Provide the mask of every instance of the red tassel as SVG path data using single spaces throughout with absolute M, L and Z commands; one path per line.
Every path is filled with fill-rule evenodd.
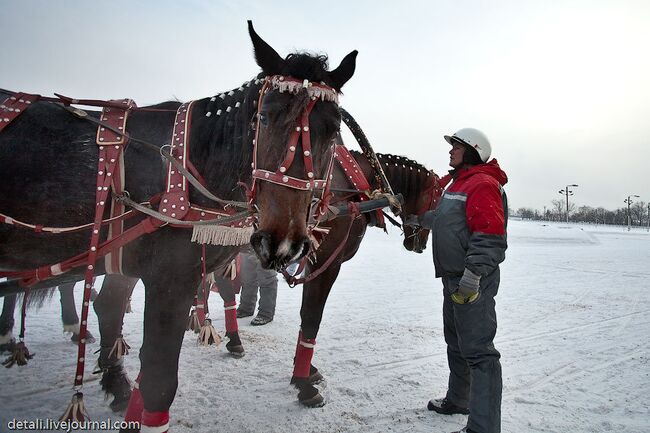
M 125 416 L 125 422 L 136 422 L 140 423 L 142 418 L 144 407 L 144 403 L 141 394 L 139 390 L 139 386 L 141 379 L 141 375 L 139 374 L 135 381 Z
M 110 359 L 114 353 L 115 355 L 115 359 L 118 360 L 129 353 L 130 345 L 127 344 L 122 335 L 120 335 L 116 340 L 110 352 L 108 358 Z
M 169 411 L 159 412 L 149 412 L 145 409 L 142 414 L 142 420 L 141 424 L 142 428 L 147 427 L 152 427 L 156 429 L 151 429 L 151 431 L 155 431 L 161 433 L 167 433 L 169 429 Z
M 83 394 L 80 392 L 76 392 L 73 396 L 71 402 L 68 406 L 65 412 L 59 420 L 62 421 L 75 421 L 82 422 L 89 419 L 89 417 L 86 411 L 83 401 Z
M 199 345 L 207 346 L 214 344 L 218 347 L 222 340 L 216 330 L 212 325 L 211 319 L 205 319 L 204 324 L 201 328 L 200 333 L 198 337 L 198 341 Z
M 192 309 L 192 310 L 188 319 L 188 323 L 186 329 L 187 331 L 191 330 L 195 332 L 195 333 L 199 333 L 200 331 L 201 326 L 197 316 L 196 309 Z
M 11 355 L 3 361 L 2 365 L 8 368 L 12 367 L 15 364 L 22 366 L 26 365 L 28 360 L 33 358 L 34 355 L 29 352 L 23 341 L 19 341 L 14 347 Z

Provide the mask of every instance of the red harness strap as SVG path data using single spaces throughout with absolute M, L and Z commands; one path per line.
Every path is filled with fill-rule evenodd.
M 95 218 L 92 230 L 89 250 L 87 257 L 79 337 L 77 370 L 75 376 L 74 387 L 81 387 L 83 383 L 83 376 L 85 364 L 85 350 L 87 322 L 90 294 L 94 281 L 95 265 L 98 258 L 99 235 L 103 219 L 104 211 L 109 192 L 109 187 L 122 187 L 123 179 L 123 154 L 124 146 L 128 141 L 124 134 L 120 135 L 99 125 L 96 140 L 99 150 L 97 181 Z M 119 130 L 124 131 L 128 112 L 134 105 L 131 100 L 123 100 L 118 102 L 124 109 L 104 108 L 101 119 Z M 116 206 L 123 210 L 123 206 Z M 116 115 L 108 115 L 116 112 Z M 121 189 L 115 193 L 121 193 Z
M 349 151 L 344 145 L 336 144 L 335 157 L 355 189 L 366 192 L 366 194 L 358 194 L 360 201 L 366 201 L 370 199 L 369 195 L 371 191 L 371 187 L 362 170 L 358 163 Z M 376 213 L 378 223 L 380 227 L 384 227 L 385 225 L 383 213 L 379 209 Z
M 116 130 L 122 131 L 126 131 L 126 124 L 129 113 L 136 105 L 134 101 L 130 99 L 125 99 L 117 101 L 108 101 L 119 104 L 117 109 L 115 106 L 104 107 L 100 119 L 105 123 Z M 124 168 L 124 152 L 119 152 L 117 163 L 114 171 L 111 176 L 111 187 L 114 194 L 119 195 L 123 194 L 125 185 Z M 100 126 L 97 131 L 97 143 L 104 145 L 114 145 L 125 146 L 127 141 L 124 135 L 120 135 L 113 131 Z M 122 248 L 118 248 L 114 253 L 107 254 L 105 258 L 105 267 L 108 274 L 114 273 L 118 274 L 122 274 Z M 123 232 L 123 220 L 116 220 L 109 225 L 108 240 L 121 236 Z M 125 205 L 113 198 L 111 201 L 111 210 L 110 217 L 113 218 L 125 212 Z
M 187 179 L 171 164 L 169 164 L 167 178 L 167 188 L 159 207 L 159 212 L 176 219 L 183 220 L 188 213 L 190 208 L 189 203 L 189 194 L 187 190 Z M 181 105 L 177 111 L 176 117 L 171 139 L 171 155 L 175 158 L 182 164 L 183 168 L 187 168 L 187 164 L 189 151 L 189 128 L 191 121 L 191 110 L 194 100 Z
M 19 92 L 3 101 L 0 105 L 0 132 L 6 128 L 11 122 L 21 114 L 33 103 L 40 99 L 40 95 L 36 95 Z

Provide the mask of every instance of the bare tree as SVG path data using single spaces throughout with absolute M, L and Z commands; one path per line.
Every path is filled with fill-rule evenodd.
M 639 201 L 632 204 L 630 209 L 632 224 L 641 226 L 645 220 L 645 216 L 647 204 L 643 201 Z

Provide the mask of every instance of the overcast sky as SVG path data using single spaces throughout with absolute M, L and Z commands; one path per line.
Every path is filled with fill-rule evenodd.
M 331 69 L 352 49 L 359 50 L 356 73 L 343 90 L 342 105 L 355 115 L 377 152 L 405 155 L 442 174 L 448 170 L 448 145 L 441 137 L 463 127 L 477 127 L 489 135 L 494 155 L 509 176 L 508 191 L 511 208 L 550 206 L 553 199 L 564 199 L 557 192 L 568 184 L 580 184 L 571 200 L 574 204 L 618 208 L 630 193 L 642 196 L 637 200 L 650 201 L 650 0 L 487 1 L 439 0 L 415 1 L 176 1 L 22 1 L 0 0 L 0 30 L 2 37 L 0 88 L 50 95 L 55 92 L 79 98 L 133 98 L 140 106 L 174 98 L 182 100 L 196 99 L 234 88 L 258 73 L 245 21 L 251 18 L 259 34 L 283 56 L 296 50 L 329 54 Z

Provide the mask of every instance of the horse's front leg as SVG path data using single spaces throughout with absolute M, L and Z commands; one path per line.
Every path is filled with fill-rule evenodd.
M 323 379 L 318 371 L 311 363 L 324 308 L 331 288 L 340 270 L 340 262 L 335 261 L 330 267 L 313 280 L 304 285 L 301 310 L 301 329 L 299 333 L 294 362 L 294 369 L 291 381 L 299 390 L 298 399 L 304 405 L 310 407 L 318 407 L 324 405 L 324 399 L 317 389 L 313 384 Z
M 189 270 L 187 272 L 165 273 L 144 279 L 145 293 L 144 336 L 140 352 L 141 370 L 136 382 L 139 392 L 134 391 L 127 410 L 126 421 L 141 421 L 141 428 L 149 427 L 146 431 L 166 432 L 169 424 L 169 408 L 173 401 L 178 386 L 178 364 L 181 346 L 185 330 L 185 322 L 200 278 L 198 274 Z M 138 413 L 142 407 L 141 416 L 138 420 Z
M 117 275 L 106 275 L 99 294 L 94 302 L 93 306 L 98 318 L 100 333 L 100 355 L 98 361 L 98 366 L 102 373 L 101 384 L 103 390 L 114 397 L 109 406 L 113 411 L 117 412 L 126 408 L 131 395 L 131 384 L 123 365 L 124 358 L 129 348 L 122 336 L 123 321 L 129 297 L 138 279 Z
M 15 340 L 12 333 L 14 325 L 14 312 L 16 303 L 17 295 L 11 295 L 4 298 L 2 313 L 0 315 L 0 353 L 5 351 L 9 352 L 13 351 L 13 347 L 15 346 Z
M 224 303 L 224 307 L 226 334 L 229 340 L 225 347 L 232 356 L 239 358 L 244 356 L 245 352 L 238 331 L 238 325 L 236 313 L 237 305 L 235 295 L 235 290 L 231 281 L 223 277 L 215 276 L 215 283 L 218 287 L 219 293 Z

